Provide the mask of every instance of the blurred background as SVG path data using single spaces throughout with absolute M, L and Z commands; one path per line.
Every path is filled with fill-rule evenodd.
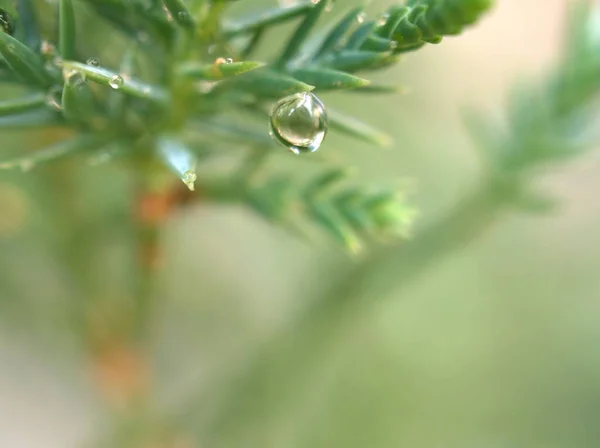
M 131 305 L 126 293 L 129 229 L 126 219 L 130 186 L 127 172 L 110 163 L 97 166 L 63 164 L 25 174 L 0 172 L 0 447 L 65 448 L 88 446 L 134 446 L 111 438 L 116 433 L 171 431 L 178 435 L 169 444 L 149 441 L 146 447 L 356 447 L 567 448 L 600 446 L 600 325 L 600 203 L 595 196 L 600 184 L 600 147 L 572 163 L 542 173 L 540 187 L 560 197 L 563 206 L 550 215 L 503 214 L 483 234 L 461 250 L 433 261 L 413 283 L 404 281 L 382 294 L 375 280 L 357 285 L 350 278 L 361 260 L 349 257 L 332 244 L 302 242 L 243 208 L 196 203 L 172 216 L 163 232 L 164 268 L 155 285 L 162 304 L 144 353 L 149 366 L 144 367 L 122 347 L 101 359 L 92 359 L 69 315 L 78 305 L 69 299 L 68 273 L 60 263 L 59 242 L 72 237 L 89 276 L 100 311 L 80 325 L 92 326 L 110 340 L 119 329 L 118 318 Z M 323 159 L 356 167 L 359 181 L 408 185 L 410 201 L 421 211 L 414 232 L 440 218 L 477 187 L 481 167 L 480 152 L 462 125 L 461 111 L 471 106 L 493 117 L 502 117 L 509 88 L 523 79 L 540 79 L 560 56 L 568 0 L 499 0 L 491 14 L 464 34 L 406 56 L 404 62 L 374 78 L 408 87 L 411 93 L 396 96 L 328 95 L 322 99 L 389 132 L 396 139 L 392 150 L 381 150 L 331 133 L 321 150 Z M 18 151 L 57 137 L 50 131 L 31 133 L 0 130 L 2 146 Z M 134 415 L 117 404 L 123 388 L 149 387 L 152 404 L 136 403 L 146 410 Z M 270 166 L 309 166 L 313 162 L 291 158 L 283 151 Z M 341 295 L 327 311 L 311 306 L 334 289 Z M 343 305 L 345 283 L 362 305 L 350 313 Z M 236 15 L 269 3 L 263 0 L 236 4 Z M 401 278 L 403 266 L 379 266 L 382 275 Z M 272 53 L 279 40 L 276 33 L 262 45 L 265 56 Z M 76 215 L 86 226 L 65 232 L 63 225 Z M 368 11 L 376 13 L 393 2 L 373 1 Z

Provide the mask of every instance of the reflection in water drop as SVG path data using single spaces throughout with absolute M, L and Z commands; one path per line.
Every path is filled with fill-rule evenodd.
M 327 116 L 325 106 L 312 92 L 303 92 L 282 99 L 274 107 L 270 120 L 271 134 L 291 151 L 297 154 L 317 151 L 322 143 L 327 133 Z
M 87 59 L 86 64 L 94 67 L 98 67 L 99 66 L 99 62 L 98 59 L 94 58 L 95 57 L 91 57 Z
M 110 78 L 109 82 L 109 86 L 114 89 L 116 90 L 122 87 L 124 83 L 124 78 L 119 75 L 115 75 Z

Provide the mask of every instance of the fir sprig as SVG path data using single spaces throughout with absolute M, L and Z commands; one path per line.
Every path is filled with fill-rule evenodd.
M 230 112 L 241 111 L 266 121 L 273 101 L 294 93 L 352 89 L 373 93 L 391 91 L 387 89 L 369 88 L 369 80 L 354 73 L 383 68 L 396 62 L 400 53 L 429 42 L 438 42 L 442 35 L 456 34 L 479 17 L 491 5 L 489 0 L 413 1 L 388 9 L 379 20 L 367 21 L 362 7 L 350 9 L 322 38 L 315 40 L 314 28 L 323 22 L 329 0 L 305 0 L 294 6 L 269 9 L 238 21 L 226 17 L 227 2 L 169 0 L 164 2 L 135 0 L 59 0 L 58 5 L 58 38 L 57 42 L 42 33 L 36 23 L 33 0 L 20 0 L 18 20 L 23 22 L 22 42 L 7 33 L 0 33 L 0 48 L 6 81 L 21 83 L 31 91 L 20 98 L 8 99 L 0 104 L 0 127 L 60 125 L 71 129 L 77 135 L 70 141 L 0 164 L 1 168 L 30 167 L 74 154 L 91 156 L 103 151 L 97 144 L 105 141 L 107 156 L 114 156 L 114 146 L 131 149 L 119 152 L 135 168 L 141 159 L 160 161 L 191 187 L 199 161 L 196 152 L 185 143 L 199 123 L 206 130 L 219 126 L 243 147 L 256 147 L 247 135 L 266 133 L 265 128 L 239 130 Z M 362 187 L 325 202 L 308 200 L 308 191 L 299 191 L 302 207 L 296 207 L 298 200 L 273 199 L 275 187 L 268 183 L 260 189 L 236 181 L 236 171 L 216 181 L 219 186 L 227 185 L 239 200 L 263 212 L 266 217 L 282 216 L 289 210 L 300 210 L 304 216 L 353 249 L 358 248 L 360 235 L 367 231 L 379 237 L 405 233 L 412 211 L 397 194 L 371 195 L 371 187 Z M 81 20 L 77 13 L 82 7 L 106 21 L 130 43 L 118 67 L 107 66 L 81 53 Z M 299 23 L 271 62 L 251 59 L 258 42 L 272 27 L 299 18 Z M 330 129 L 375 144 L 389 144 L 388 137 L 357 120 L 329 111 Z M 209 179 L 197 179 L 206 196 L 216 190 Z M 41 41 L 52 42 L 57 49 L 48 62 Z M 265 154 L 276 151 L 263 140 Z M 135 68 L 143 65 L 152 69 L 141 72 Z M 45 94 L 51 101 L 41 101 Z M 83 144 L 94 139 L 94 145 Z

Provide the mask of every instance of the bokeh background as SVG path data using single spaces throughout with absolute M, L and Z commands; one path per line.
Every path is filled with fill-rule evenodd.
M 563 448 L 600 446 L 600 385 L 600 200 L 600 148 L 572 162 L 541 174 L 538 186 L 559 196 L 562 206 L 549 215 L 503 214 L 475 241 L 446 257 L 434 258 L 418 279 L 380 295 L 377 284 L 360 284 L 361 307 L 351 313 L 310 307 L 363 261 L 349 257 L 325 239 L 311 244 L 294 238 L 243 208 L 198 203 L 175 214 L 164 229 L 165 269 L 157 284 L 162 302 L 150 350 L 155 419 L 174 421 L 182 436 L 177 447 L 274 447 Z M 391 150 L 380 150 L 331 133 L 322 149 L 322 160 L 355 166 L 358 180 L 406 185 L 411 203 L 421 211 L 414 232 L 441 218 L 477 187 L 481 166 L 480 152 L 462 125 L 461 111 L 471 106 L 492 117 L 501 117 L 510 87 L 524 79 L 539 80 L 559 58 L 569 0 L 499 0 L 491 14 L 463 35 L 407 56 L 403 63 L 374 77 L 409 87 L 410 93 L 395 96 L 329 95 L 322 99 L 389 132 L 397 141 Z M 0 173 L 0 447 L 59 448 L 114 445 L 98 441 L 122 426 L 123 415 L 110 410 L 96 387 L 84 347 L 67 319 L 71 306 L 54 244 L 60 220 L 69 220 L 58 196 L 47 193 L 48 179 L 62 176 L 45 167 L 41 173 Z M 127 229 L 121 229 L 129 184 L 126 172 L 108 164 L 80 167 L 73 183 L 60 188 L 81 191 L 77 208 L 91 224 L 79 236 L 83 250 L 94 247 L 95 292 L 105 300 L 111 315 L 128 306 L 120 285 L 127 282 L 120 267 L 127 256 Z M 17 151 L 54 137 L 49 133 L 1 132 L 2 150 Z M 302 169 L 313 162 L 289 158 L 283 151 L 270 166 Z M 238 2 L 236 14 L 270 3 L 263 0 Z M 281 40 L 276 32 L 261 48 L 270 55 Z M 393 265 L 380 267 L 385 276 L 403 276 Z M 373 1 L 368 11 L 380 11 L 391 2 Z

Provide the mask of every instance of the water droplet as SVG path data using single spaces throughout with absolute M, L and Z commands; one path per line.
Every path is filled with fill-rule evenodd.
M 225 63 L 229 64 L 233 63 L 233 59 L 231 58 L 226 58 L 225 61 Z
M 77 70 L 72 69 L 68 70 L 63 70 L 63 77 L 68 84 L 78 87 L 86 83 L 86 78 L 85 74 Z
M 48 93 L 46 97 L 46 104 L 53 109 L 58 111 L 62 110 L 62 86 L 53 86 Z
M 364 13 L 361 13 L 357 15 L 356 19 L 359 24 L 363 24 L 365 20 L 366 16 Z
M 303 92 L 282 99 L 274 107 L 270 120 L 271 134 L 281 143 L 296 154 L 311 152 L 318 150 L 326 135 L 327 129 L 327 116 L 324 104 L 312 92 Z
M 189 21 L 189 15 L 184 11 L 179 11 L 177 14 L 178 20 L 182 22 L 186 22 Z
M 98 59 L 94 58 L 95 57 L 91 57 L 87 59 L 86 64 L 94 67 L 98 67 L 99 66 L 99 62 Z
M 12 18 L 5 10 L 1 9 L 0 10 L 0 26 L 5 33 L 11 35 L 13 35 L 15 31 L 15 26 L 14 22 Z
M 195 185 L 194 185 L 197 178 L 196 172 L 193 170 L 189 170 L 185 172 L 184 172 L 181 178 L 183 182 L 189 189 L 189 190 L 194 191 L 195 189 Z
M 385 13 L 377 20 L 376 25 L 380 27 L 384 26 L 389 18 L 389 13 Z
M 63 61 L 62 57 L 58 56 L 57 56 L 53 58 L 52 62 L 54 66 L 61 68 L 63 65 Z
M 396 49 L 398 46 L 398 42 L 396 41 L 391 41 L 389 45 L 391 49 Z
M 124 79 L 119 75 L 115 75 L 110 78 L 109 82 L 109 86 L 114 89 L 116 90 L 122 87 L 124 83 Z
M 45 40 L 41 42 L 41 52 L 44 57 L 48 59 L 52 59 L 55 55 L 56 54 L 56 50 L 55 46 L 51 43 Z

